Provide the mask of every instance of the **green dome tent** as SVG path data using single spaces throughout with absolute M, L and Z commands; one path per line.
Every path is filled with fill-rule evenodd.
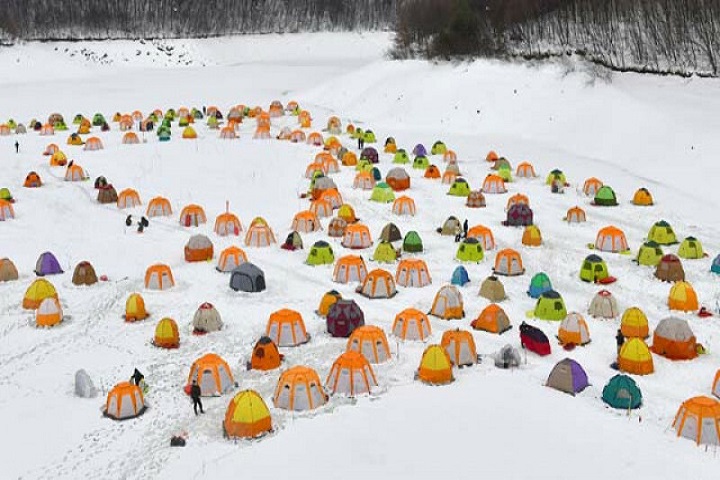
M 380 182 L 373 188 L 370 200 L 381 203 L 390 203 L 394 201 L 395 197 L 394 193 L 392 189 L 388 184 L 384 182 Z
M 423 252 L 424 248 L 421 238 L 416 231 L 409 231 L 405 236 L 403 242 L 403 251 L 410 253 L 416 253 Z
M 441 155 L 446 153 L 447 149 L 446 145 L 442 142 L 443 141 L 437 140 L 433 145 L 431 149 L 431 154 L 434 155 Z
M 550 172 L 546 178 L 546 184 L 551 185 L 557 181 L 564 185 L 567 183 L 566 176 L 560 169 L 555 169 Z
M 554 321 L 562 321 L 567 315 L 567 310 L 563 300 L 559 293 L 553 290 L 549 290 L 541 294 L 537 301 L 533 314 L 538 319 Z
M 463 178 L 456 178 L 456 179 L 451 186 L 447 194 L 452 196 L 467 197 L 470 193 L 470 187 L 467 181 Z
M 378 262 L 390 263 L 394 263 L 397 258 L 397 253 L 391 242 L 385 241 L 381 241 L 376 248 L 374 253 L 372 259 Z
M 407 164 L 411 162 L 407 153 L 404 149 L 398 149 L 395 154 L 393 158 L 393 162 L 391 163 L 398 164 Z
M 607 385 L 603 389 L 602 400 L 612 408 L 621 409 L 625 410 L 639 408 L 642 404 L 642 393 L 633 379 L 627 375 L 621 374 L 617 374 L 611 378 Z
M 466 238 L 459 244 L 455 258 L 462 262 L 479 262 L 483 260 L 484 256 L 482 245 L 476 238 Z
M 595 283 L 609 277 L 608 267 L 603 259 L 599 256 L 595 254 L 592 254 L 587 256 L 583 262 L 580 272 L 580 279 L 586 282 Z
M 314 266 L 330 264 L 334 263 L 334 254 L 330 245 L 326 242 L 321 240 L 314 243 L 310 249 L 306 261 L 308 265 Z
M 649 241 L 642 244 L 635 260 L 639 265 L 652 266 L 656 266 L 659 264 L 661 259 L 664 254 L 659 244 L 654 241 Z
M 669 245 L 678 243 L 675 232 L 669 223 L 663 220 L 662 220 L 655 223 L 650 230 L 647 238 L 649 241 L 653 241 L 660 245 Z
M 596 192 L 594 199 L 594 205 L 599 206 L 618 206 L 617 198 L 613 190 L 610 186 L 604 185 Z
M 416 156 L 413 162 L 413 169 L 415 169 L 424 170 L 428 168 L 430 164 L 429 159 L 425 156 Z
M 678 257 L 685 259 L 699 259 L 704 257 L 704 253 L 703 248 L 701 242 L 694 237 L 690 236 L 684 239 L 680 245 L 678 251 Z

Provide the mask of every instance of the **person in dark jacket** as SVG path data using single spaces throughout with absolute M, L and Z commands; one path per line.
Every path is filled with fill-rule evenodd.
M 127 227 L 131 226 L 133 222 L 132 217 L 132 215 L 128 215 L 126 218 L 125 223 Z
M 198 414 L 197 409 L 200 408 L 200 412 L 204 414 L 204 412 L 201 400 L 201 390 L 196 380 L 193 380 L 192 385 L 190 391 L 190 395 L 193 402 L 193 408 L 196 416 Z
M 15 145 L 16 151 L 16 153 L 19 153 L 19 143 L 17 140 L 14 145 Z
M 463 238 L 467 238 L 468 231 L 469 227 L 468 221 L 466 218 L 463 223 Z
M 141 383 L 144 379 L 144 375 L 136 368 L 135 368 L 130 380 L 130 383 L 133 383 L 138 386 L 141 386 Z
M 616 339 L 617 347 L 618 355 L 625 341 L 625 337 L 620 329 L 617 330 Z

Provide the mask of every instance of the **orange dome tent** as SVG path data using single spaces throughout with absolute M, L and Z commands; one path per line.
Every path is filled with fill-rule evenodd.
M 441 344 L 448 354 L 452 363 L 457 366 L 467 366 L 476 364 L 478 360 L 477 352 L 475 342 L 471 332 L 464 330 L 457 329 L 445 331 L 442 337 Z
M 15 218 L 14 210 L 12 204 L 6 200 L 0 199 L 0 221 L 4 221 L 6 220 Z
M 673 422 L 673 428 L 677 431 L 677 435 L 694 441 L 698 444 L 715 445 L 720 445 L 720 402 L 714 399 L 703 396 L 698 396 L 683 402 L 678 411 Z
M 649 349 L 642 339 L 635 337 L 627 340 L 622 346 L 618 355 L 617 361 L 619 370 L 630 374 L 643 375 L 652 374 L 654 371 L 653 359 Z
M 50 161 L 50 166 L 65 166 L 67 163 L 67 156 L 61 151 L 59 150 L 52 154 Z
M 332 217 L 333 213 L 333 208 L 332 203 L 324 199 L 320 198 L 319 199 L 312 201 L 308 211 L 315 215 L 319 218 L 327 218 Z
M 427 168 L 424 173 L 424 178 L 429 179 L 436 179 L 441 178 L 441 174 L 439 168 L 433 164 L 432 164 L 427 167 Z
M 249 369 L 267 371 L 279 368 L 283 359 L 283 355 L 280 354 L 277 346 L 273 340 L 269 337 L 263 335 L 256 343 L 253 349 L 251 359 L 248 365 Z
M 172 318 L 165 317 L 158 322 L 155 331 L 153 342 L 154 345 L 161 348 L 172 349 L 179 347 L 179 333 L 177 324 Z
M 105 407 L 103 412 L 105 416 L 118 420 L 122 420 L 136 417 L 145 412 L 146 408 L 142 391 L 139 386 L 126 382 L 121 382 L 114 386 L 108 394 Z
M 432 283 L 432 280 L 425 262 L 420 259 L 404 259 L 399 262 L 396 272 L 395 280 L 398 285 L 405 287 L 416 287 L 420 288 L 428 285 Z
M 649 330 L 647 317 L 638 307 L 631 307 L 624 311 L 621 320 L 621 331 L 624 337 L 629 338 L 635 337 L 643 339 L 649 337 Z
M 272 430 L 272 419 L 268 408 L 261 396 L 256 392 L 252 390 L 245 390 L 238 393 L 230 402 L 227 408 L 223 424 L 223 431 L 226 436 L 232 438 L 256 438 L 261 436 Z
M 308 210 L 305 210 L 296 214 L 290 227 L 291 230 L 302 233 L 308 233 L 315 232 L 322 229 L 322 225 L 320 223 L 320 219 L 312 212 Z
M 266 247 L 276 242 L 275 236 L 265 220 L 260 217 L 256 217 L 251 223 L 250 227 L 249 227 L 245 237 L 245 246 Z
M 33 282 L 27 289 L 23 298 L 22 307 L 29 310 L 34 310 L 39 307 L 43 300 L 50 297 L 57 298 L 57 293 L 55 287 L 47 280 L 43 278 L 40 278 L 33 281 Z
M 360 395 L 370 393 L 371 388 L 377 385 L 377 381 L 372 368 L 367 359 L 360 353 L 353 351 L 347 351 L 338 357 L 331 368 L 325 383 L 325 387 L 332 394 L 338 394 L 352 396 Z
M 459 290 L 454 285 L 445 285 L 439 289 L 435 297 L 429 314 L 446 320 L 463 318 L 465 314 L 462 296 Z
M 216 217 L 216 220 L 214 226 L 214 232 L 220 236 L 231 236 L 229 235 L 239 236 L 243 230 L 242 225 L 238 217 L 233 213 L 226 210 L 226 212 L 222 213 Z
M 308 367 L 300 366 L 295 366 L 283 372 L 280 377 L 273 398 L 273 403 L 275 407 L 294 411 L 305 411 L 315 409 L 327 403 L 328 398 L 324 391 L 319 377 L 315 370 Z
M 204 210 L 201 206 L 193 204 L 189 204 L 183 208 L 180 214 L 179 221 L 180 225 L 187 227 L 196 227 L 207 222 L 207 219 Z
M 282 309 L 270 314 L 266 328 L 266 336 L 270 338 L 280 347 L 288 347 L 297 346 L 308 342 L 310 338 L 308 334 L 302 317 L 300 313 L 296 311 L 288 309 Z
M 74 164 L 67 167 L 64 179 L 67 181 L 82 181 L 88 178 L 85 172 L 81 166 L 77 164 Z
M 343 204 L 343 200 L 341 195 L 337 188 L 331 188 L 323 191 L 320 195 L 319 199 L 326 202 L 330 204 L 332 209 L 336 209 L 340 208 Z
M 118 194 L 117 207 L 123 209 L 136 207 L 142 204 L 138 192 L 130 188 L 123 190 Z
M 51 156 L 60 150 L 57 144 L 51 143 L 47 145 L 45 151 L 44 149 L 43 155 L 47 156 Z
M 344 233 L 342 242 L 341 243 L 343 247 L 354 249 L 362 249 L 370 247 L 373 243 L 369 228 L 363 224 L 356 223 L 347 226 Z
M 184 257 L 186 262 L 197 262 L 208 261 L 212 259 L 214 255 L 214 248 L 212 243 L 208 237 L 201 234 L 191 236 L 184 248 Z
M 516 172 L 516 177 L 521 178 L 533 178 L 537 176 L 535 172 L 534 167 L 529 162 L 523 162 L 517 165 Z
M 218 261 L 217 270 L 223 272 L 230 272 L 236 268 L 241 264 L 247 261 L 247 254 L 240 248 L 235 246 L 231 246 L 221 251 Z
M 416 216 L 416 206 L 414 201 L 412 198 L 405 196 L 401 196 L 396 199 L 393 203 L 392 208 L 392 213 L 396 215 L 401 215 Z
M 126 133 L 125 133 L 122 140 L 122 144 L 139 144 L 140 142 L 138 137 L 136 133 L 132 132 L 128 132 Z
M 192 385 L 193 381 L 196 381 L 201 390 L 201 396 L 217 396 L 227 392 L 233 388 L 234 384 L 234 379 L 229 366 L 226 361 L 219 356 L 213 353 L 209 353 L 199 358 L 192 364 L 187 382 L 188 385 Z
M 670 290 L 668 301 L 668 306 L 670 310 L 687 311 L 693 311 L 699 309 L 699 304 L 696 292 L 690 283 L 685 281 L 679 281 L 674 283 Z
M 431 335 L 432 331 L 430 322 L 426 314 L 414 308 L 408 308 L 397 314 L 392 325 L 392 334 L 403 340 L 418 340 L 423 341 Z
M 650 206 L 654 205 L 653 197 L 649 191 L 645 188 L 639 188 L 634 195 L 632 202 L 634 205 L 643 206 Z
M 560 324 L 557 337 L 560 344 L 563 345 L 586 345 L 591 341 L 588 327 L 586 322 L 582 315 L 576 312 L 570 312 Z
M 483 183 L 482 192 L 486 194 L 502 194 L 507 192 L 503 178 L 499 176 L 490 174 L 486 177 Z
M 338 300 L 342 299 L 342 295 L 338 292 L 334 290 L 332 290 L 324 294 L 316 311 L 317 314 L 322 317 L 326 317 L 330 309 Z
M 168 216 L 172 215 L 172 209 L 169 200 L 163 197 L 155 197 L 150 200 L 146 211 L 146 215 L 151 218 L 161 216 Z
M 55 297 L 49 297 L 42 300 L 36 311 L 36 325 L 39 327 L 51 327 L 60 323 L 63 319 L 63 312 L 59 300 Z
M 697 341 L 695 336 L 686 320 L 673 317 L 662 319 L 655 329 L 653 335 L 653 343 L 651 349 L 654 353 L 664 356 L 672 360 L 686 360 L 695 358 L 698 354 L 697 349 Z
M 452 362 L 446 350 L 441 345 L 429 345 L 424 352 L 417 373 L 417 378 L 423 382 L 432 385 L 441 385 L 451 383 L 454 379 L 452 371 Z
M 584 183 L 583 187 L 583 191 L 585 195 L 590 197 L 594 197 L 599 189 L 603 186 L 603 182 L 595 177 L 592 177 L 587 179 Z
M 104 147 L 101 140 L 97 137 L 91 137 L 87 139 L 85 143 L 84 150 L 89 151 L 91 151 L 102 150 Z
M 391 274 L 384 270 L 380 269 L 376 269 L 369 272 L 364 280 L 356 290 L 356 292 L 364 296 L 372 299 L 379 298 L 392 298 L 397 292 L 395 282 Z
M 507 201 L 505 211 L 509 210 L 513 205 L 519 204 L 523 204 L 529 206 L 529 200 L 527 196 L 519 193 L 510 197 Z
M 471 327 L 477 330 L 482 330 L 492 333 L 501 334 L 511 329 L 512 326 L 508 317 L 504 310 L 498 305 L 493 303 L 484 308 L 480 313 L 477 318 L 471 322 Z
M 356 174 L 353 183 L 353 188 L 365 190 L 371 190 L 376 186 L 376 182 L 371 172 L 365 171 L 361 171 Z
M 598 233 L 596 238 L 595 247 L 598 250 L 606 252 L 615 252 L 615 253 L 628 251 L 629 249 L 624 232 L 616 227 L 612 226 L 608 226 L 601 229 Z
M 333 281 L 340 283 L 363 282 L 367 274 L 367 268 L 363 259 L 361 256 L 351 255 L 347 255 L 338 259 L 335 266 L 333 274 Z
M 587 221 L 586 214 L 584 210 L 577 206 L 570 208 L 567 212 L 564 220 L 570 223 L 582 223 Z
M 128 322 L 133 322 L 143 320 L 149 317 L 149 314 L 146 309 L 143 297 L 137 293 L 132 293 L 126 301 L 124 320 Z
M 496 275 L 515 276 L 524 274 L 525 271 L 520 253 L 512 249 L 503 249 L 497 253 L 493 270 Z
M 496 245 L 495 244 L 494 236 L 491 229 L 485 226 L 481 225 L 475 225 L 469 229 L 467 234 L 467 238 L 476 238 L 480 242 L 482 246 L 484 251 L 488 251 L 494 249 Z
M 172 272 L 169 266 L 162 264 L 155 264 L 148 268 L 145 275 L 145 288 L 152 290 L 164 290 L 173 287 L 175 284 Z
M 361 353 L 371 364 L 378 364 L 389 360 L 391 356 L 389 347 L 386 336 L 383 330 L 377 326 L 365 325 L 355 329 L 349 338 L 346 347 L 346 351 L 353 351 Z
M 486 156 L 486 161 L 489 162 L 496 162 L 499 158 L 498 154 L 495 151 L 491 150 Z

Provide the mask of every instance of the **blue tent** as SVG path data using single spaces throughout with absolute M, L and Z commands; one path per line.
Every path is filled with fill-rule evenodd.
M 452 275 L 451 282 L 453 285 L 462 286 L 470 282 L 469 276 L 467 271 L 463 265 L 457 267 L 454 271 Z
M 382 176 L 380 171 L 377 167 L 373 167 L 372 172 L 373 177 L 375 180 L 376 181 L 380 181 L 382 180 Z
M 553 289 L 549 277 L 545 273 L 541 272 L 534 275 L 531 280 L 528 292 L 527 292 L 530 297 L 535 299 L 539 298 L 542 294 Z
M 720 274 L 720 254 L 718 254 L 715 258 L 712 263 L 711 270 L 712 273 Z

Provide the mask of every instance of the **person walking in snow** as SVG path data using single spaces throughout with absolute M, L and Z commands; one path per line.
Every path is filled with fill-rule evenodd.
M 365 141 L 364 138 L 364 134 L 363 136 L 362 132 L 358 138 L 358 148 L 361 152 L 363 150 Z
M 625 337 L 622 332 L 620 328 L 619 330 L 618 328 L 616 336 L 617 349 L 618 355 L 625 341 Z
M 463 223 L 463 238 L 467 238 L 468 230 L 469 226 L 468 221 L 466 218 Z
M 197 385 L 197 380 L 193 380 L 192 385 L 190 391 L 190 395 L 193 402 L 193 407 L 195 415 L 198 415 L 197 409 L 200 408 L 200 413 L 204 413 L 203 406 L 201 400 L 201 390 L 198 384 Z
M 15 145 L 16 153 L 16 154 L 19 153 L 19 143 L 17 140 L 14 145 Z

